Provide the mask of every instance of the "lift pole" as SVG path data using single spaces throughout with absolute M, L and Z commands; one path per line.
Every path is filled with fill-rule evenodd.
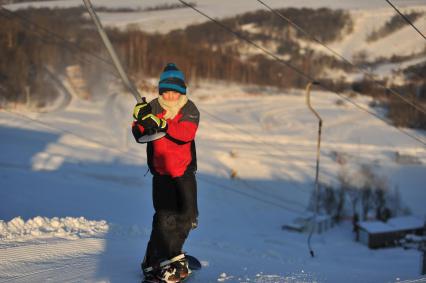
M 100 21 L 90 0 L 83 0 L 83 2 L 92 19 L 95 24 L 99 34 L 112 60 L 114 65 L 124 84 L 135 98 L 138 103 L 146 103 L 146 98 L 141 96 L 137 89 L 134 85 L 130 80 L 124 70 L 112 45 Z M 165 136 L 165 132 L 161 132 L 150 135 L 143 135 L 138 141 L 143 143 L 155 140 L 161 138 Z
M 310 93 L 312 85 L 319 85 L 319 83 L 314 81 L 308 83 L 306 87 L 306 103 L 308 107 L 314 114 L 318 119 L 318 129 L 317 144 L 316 163 L 315 186 L 315 212 L 314 216 L 311 221 L 311 230 L 308 239 L 308 245 L 311 256 L 314 257 L 314 252 L 311 246 L 311 241 L 312 235 L 316 225 L 316 219 L 318 214 L 319 208 L 319 175 L 320 153 L 321 136 L 322 128 L 322 119 L 319 114 L 315 111 L 311 105 L 310 98 Z

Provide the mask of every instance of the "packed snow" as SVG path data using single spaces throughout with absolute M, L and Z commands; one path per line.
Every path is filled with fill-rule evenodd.
M 20 217 L 17 217 L 7 222 L 0 220 L 0 240 L 6 242 L 10 240 L 15 241 L 20 241 L 37 239 L 42 238 L 55 238 L 74 239 L 84 237 L 103 236 L 108 230 L 108 224 L 104 221 L 87 221 L 84 217 L 76 218 L 69 217 L 61 218 L 55 217 L 51 219 L 39 216 L 25 221 Z
M 202 117 L 197 139 L 200 225 L 191 235 L 184 249 L 199 258 L 205 267 L 190 281 L 197 282 L 358 282 L 361 274 L 366 282 L 393 282 L 419 278 L 420 252 L 398 248 L 373 251 L 353 240 L 350 223 L 344 223 L 312 239 L 317 258 L 310 258 L 306 244 L 307 235 L 282 230 L 281 226 L 304 214 L 313 188 L 317 122 L 305 105 L 303 92 L 295 91 L 286 94 L 256 87 L 204 82 L 191 90 L 189 95 L 199 107 Z M 0 212 L 2 223 L 0 246 L 0 282 L 44 282 L 49 280 L 67 282 L 132 282 L 140 280 L 139 266 L 149 236 L 152 212 L 150 176 L 144 177 L 146 170 L 145 146 L 134 143 L 129 129 L 133 97 L 112 92 L 89 102 L 75 99 L 61 112 L 27 115 L 0 112 L 1 149 L 0 162 L 1 169 Z M 324 123 L 320 176 L 323 181 L 334 182 L 339 168 L 331 152 L 338 151 L 345 153 L 348 169 L 363 163 L 373 163 L 379 172 L 388 176 L 393 185 L 398 185 L 403 200 L 419 218 L 426 216 L 424 182 L 426 149 L 395 129 L 349 105 L 338 105 L 334 94 L 314 91 L 312 102 L 323 117 Z M 396 151 L 417 157 L 421 164 L 397 164 L 393 158 Z M 357 97 L 356 102 L 368 107 L 369 98 Z M 237 171 L 237 178 L 230 179 L 231 170 Z
M 376 233 L 392 231 L 399 231 L 403 230 L 416 229 L 424 225 L 424 220 L 418 217 L 408 216 L 404 216 L 400 217 L 396 217 L 391 219 L 385 223 L 378 221 L 370 221 L 360 222 L 360 227 L 367 231 Z
M 373 250 L 354 240 L 351 223 L 347 221 L 319 235 L 314 235 L 312 242 L 317 257 L 310 258 L 306 234 L 282 230 L 282 226 L 305 214 L 314 187 L 317 128 L 317 121 L 306 106 L 303 90 L 290 90 L 285 93 L 272 88 L 216 82 L 201 82 L 189 86 L 189 98 L 195 101 L 201 113 L 201 122 L 197 137 L 199 208 L 200 212 L 199 227 L 192 232 L 185 246 L 186 251 L 200 259 L 204 268 L 195 274 L 191 282 L 402 282 L 426 282 L 426 277 L 420 275 L 421 252 L 399 248 Z M 141 280 L 140 265 L 150 233 L 153 210 L 151 202 L 151 179 L 146 166 L 145 146 L 135 143 L 130 131 L 131 116 L 134 100 L 116 85 L 112 85 L 108 92 L 96 95 L 89 101 L 62 96 L 47 113 L 31 113 L 22 108 L 0 111 L 0 282 L 137 282 Z M 418 219 L 425 219 L 426 148 L 393 127 L 363 112 L 331 93 L 313 90 L 312 103 L 324 120 L 321 150 L 320 181 L 337 186 L 338 171 L 356 172 L 362 164 L 371 164 L 376 172 L 387 179 L 391 188 L 398 188 L 402 201 Z M 392 54 L 389 47 L 406 40 L 397 50 L 417 50 L 416 35 L 408 28 L 388 38 L 380 46 L 356 45 L 364 41 L 366 26 L 382 24 L 393 14 L 384 1 L 287 1 L 269 0 L 273 7 L 328 7 L 349 9 L 355 17 L 355 31 L 332 46 L 348 57 L 362 50 L 368 50 L 372 57 Z M 119 26 L 135 23 L 147 31 L 166 31 L 206 20 L 187 9 L 177 9 L 170 11 L 122 13 L 100 13 L 101 20 L 107 24 Z M 205 0 L 196 2 L 198 7 L 219 18 L 262 8 L 256 1 Z M 100 6 L 150 7 L 175 1 L 139 0 L 111 1 L 93 1 Z M 69 0 L 65 1 L 45 1 L 10 5 L 6 8 L 17 9 L 31 6 L 78 6 L 82 1 Z M 394 1 L 400 7 L 419 7 L 425 11 L 424 0 Z M 381 115 L 380 109 L 370 108 L 371 98 L 359 96 L 351 98 L 362 106 Z M 397 162 L 396 155 L 408 156 L 414 162 Z M 381 74 L 390 73 L 394 66 L 384 66 L 377 71 Z M 426 132 L 404 129 L 425 140 Z M 418 23 L 424 28 L 424 16 Z M 148 101 L 156 95 L 147 93 Z M 419 62 L 412 59 L 406 66 Z

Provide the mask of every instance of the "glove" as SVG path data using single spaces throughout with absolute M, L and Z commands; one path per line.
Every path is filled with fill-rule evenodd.
M 134 108 L 133 113 L 133 118 L 139 122 L 141 122 L 142 118 L 151 113 L 152 109 L 151 105 L 148 103 L 145 102 L 141 103 L 137 103 Z
M 159 118 L 151 113 L 141 118 L 140 124 L 144 127 L 145 131 L 145 133 L 149 135 L 158 132 L 166 132 L 168 127 L 167 123 L 168 122 L 164 119 Z

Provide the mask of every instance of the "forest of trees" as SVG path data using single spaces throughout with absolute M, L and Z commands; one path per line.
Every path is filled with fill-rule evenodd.
M 0 97 L 9 102 L 25 102 L 29 96 L 38 106 L 42 106 L 56 96 L 56 92 L 49 79 L 48 68 L 57 74 L 63 74 L 66 67 L 70 65 L 80 64 L 88 78 L 100 71 L 97 65 L 106 64 L 94 58 L 81 50 L 88 50 L 97 55 L 102 46 L 93 30 L 84 28 L 84 24 L 88 25 L 90 22 L 81 18 L 82 8 L 64 10 L 58 9 L 53 10 L 47 9 L 30 9 L 12 13 L 5 10 L 0 10 L 0 16 L 2 24 L 0 28 L 0 68 Z M 74 25 L 77 20 L 82 21 L 75 29 Z
M 106 84 L 115 71 L 90 18 L 84 16 L 85 10 L 81 8 L 53 9 L 42 8 L 22 10 L 11 12 L 0 10 L 0 57 L 0 101 L 23 103 L 31 96 L 31 100 L 42 106 L 56 96 L 55 89 L 49 82 L 48 70 L 53 70 L 56 75 L 65 74 L 66 67 L 74 65 L 80 66 L 90 91 L 94 91 L 101 84 Z M 295 88 L 303 88 L 307 81 L 291 69 L 265 55 L 247 53 L 248 44 L 237 40 L 234 36 L 212 22 L 207 22 L 162 34 L 148 34 L 135 27 L 129 26 L 126 30 L 106 29 L 125 68 L 137 85 L 145 78 L 158 77 L 165 63 L 173 61 L 183 70 L 190 81 L 202 79 L 212 79 L 266 86 L 275 86 L 282 89 Z M 238 33 L 263 46 L 276 46 L 274 52 L 284 60 L 336 91 L 354 90 L 361 93 L 373 95 L 383 94 L 390 108 L 389 115 L 395 118 L 395 124 L 408 126 L 425 128 L 426 117 L 405 109 L 400 102 L 387 95 L 368 79 L 351 85 L 343 81 L 334 81 L 320 78 L 324 70 L 331 69 L 351 71 L 351 67 L 331 56 L 324 55 L 306 47 L 301 49 L 297 41 L 298 37 L 310 40 L 282 20 L 265 11 L 257 11 L 222 20 L 223 23 Z M 352 20 L 347 13 L 339 10 L 321 9 L 301 9 L 289 8 L 278 11 L 284 15 L 293 19 L 314 36 L 326 42 L 338 40 L 343 33 L 352 30 Z M 425 95 L 424 79 L 420 81 L 408 80 L 407 89 L 417 94 L 413 99 L 424 101 Z M 399 111 L 405 111 L 402 119 Z M 412 115 L 416 117 L 413 124 Z M 425 70 L 414 70 L 421 73 Z
M 368 41 L 370 42 L 375 41 L 392 33 L 406 26 L 407 24 L 405 20 L 398 14 L 396 14 L 380 28 L 372 32 L 372 33 L 368 35 L 367 40 Z M 423 15 L 423 12 L 411 12 L 405 15 L 411 22 L 414 22 Z
M 98 12 L 131 12 L 152 11 L 157 11 L 179 9 L 187 7 L 186 5 L 180 3 L 172 4 L 164 3 L 166 4 L 160 4 L 155 6 L 143 8 L 139 7 L 116 7 L 114 8 L 102 6 L 95 6 L 95 10 Z M 188 2 L 188 4 L 194 7 L 196 6 L 196 3 L 190 2 Z

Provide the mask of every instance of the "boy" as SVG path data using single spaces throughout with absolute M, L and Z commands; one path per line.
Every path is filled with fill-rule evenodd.
M 153 203 L 155 211 L 153 218 L 152 230 L 142 267 L 145 277 L 145 282 L 179 282 L 187 277 L 190 272 L 182 248 L 190 230 L 196 228 L 198 215 L 197 198 L 197 186 L 195 176 L 197 167 L 196 160 L 195 137 L 199 122 L 200 114 L 194 103 L 187 98 L 184 74 L 172 63 L 168 63 L 161 75 L 159 83 L 159 97 L 148 103 L 140 103 L 135 106 L 133 115 L 135 119 L 131 130 L 137 142 L 141 136 L 158 132 L 166 132 L 165 137 L 147 143 L 147 154 L 148 166 L 153 176 Z

